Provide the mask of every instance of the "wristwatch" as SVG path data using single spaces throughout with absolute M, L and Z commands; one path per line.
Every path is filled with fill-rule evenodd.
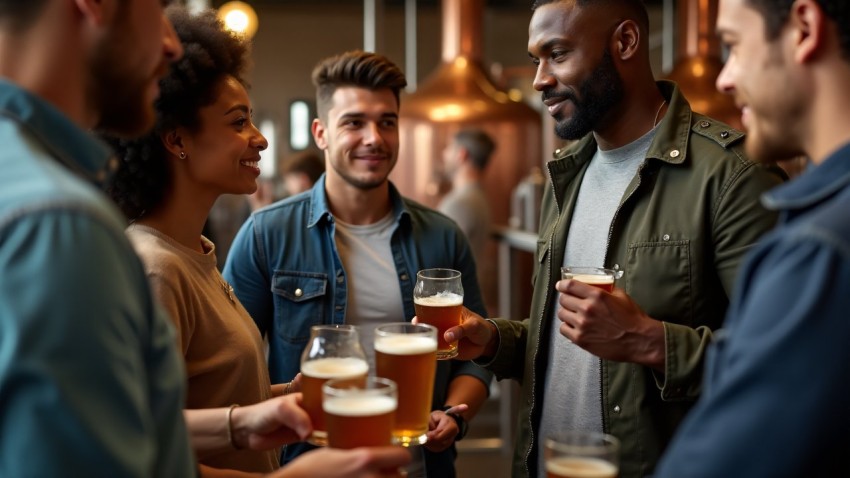
M 445 406 L 440 410 L 442 411 L 455 420 L 459 430 L 454 440 L 455 442 L 462 440 L 468 432 L 468 425 L 465 419 L 461 415 L 453 413 L 447 411 L 454 407 L 450 406 Z

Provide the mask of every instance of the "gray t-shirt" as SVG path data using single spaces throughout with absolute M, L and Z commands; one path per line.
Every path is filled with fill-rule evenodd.
M 491 224 L 489 203 L 486 194 L 479 183 L 471 183 L 462 187 L 454 189 L 441 201 L 438 210 L 456 222 L 468 239 L 477 264 L 482 265 L 481 256 L 489 235 Z
M 588 167 L 582 182 L 569 228 L 563 265 L 603 267 L 608 243 L 608 234 L 615 213 L 629 184 L 643 162 L 656 132 L 654 128 L 645 135 L 633 142 L 620 148 L 607 151 L 597 150 Z M 557 317 L 558 306 L 556 301 L 553 312 L 549 348 L 549 358 L 545 379 L 542 416 L 538 436 L 538 476 L 545 477 L 544 454 L 545 437 L 558 431 L 567 430 L 580 430 L 603 431 L 602 419 L 600 359 L 569 341 L 558 331 L 562 323 Z

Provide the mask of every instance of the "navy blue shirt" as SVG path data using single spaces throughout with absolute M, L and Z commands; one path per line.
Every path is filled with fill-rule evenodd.
M 798 178 L 765 194 L 765 206 L 781 211 L 781 224 L 754 249 L 744 265 L 722 334 L 718 335 L 708 357 L 703 395 L 680 429 L 656 471 L 656 477 L 757 477 L 850 476 L 850 408 L 846 405 L 850 394 L 850 143 Z

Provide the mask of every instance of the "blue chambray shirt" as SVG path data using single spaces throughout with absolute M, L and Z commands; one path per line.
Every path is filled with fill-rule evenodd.
M 745 262 L 723 332 L 714 345 L 707 360 L 704 393 L 683 424 L 656 471 L 655 477 L 757 477 L 850 476 L 850 408 L 846 405 L 850 394 L 850 143 L 800 177 L 764 195 L 765 206 L 782 212 L 779 228 L 764 237 Z
M 123 232 L 125 222 L 116 208 L 90 183 L 105 178 L 108 150 L 48 103 L 9 82 L 0 80 L 0 299 L 0 477 L 44 476 L 195 477 L 194 461 L 182 415 L 185 375 L 170 321 L 154 304 L 144 272 Z
M 309 338 L 311 325 L 345 323 L 347 288 L 346 275 L 334 241 L 335 222 L 325 197 L 325 178 L 324 174 L 311 190 L 271 205 L 252 214 L 234 238 L 223 272 L 225 279 L 230 282 L 240 300 L 269 341 L 269 366 L 272 383 L 290 381 L 300 370 L 300 356 Z M 483 316 L 487 316 L 477 281 L 474 260 L 466 239 L 455 223 L 442 214 L 401 196 L 395 187 L 390 183 L 390 196 L 396 228 L 391 237 L 391 248 L 401 291 L 406 321 L 414 318 L 413 290 L 418 270 L 429 268 L 450 268 L 461 271 L 464 291 L 464 306 Z M 449 382 L 458 375 L 473 375 L 488 385 L 492 375 L 472 362 L 439 361 L 432 406 L 436 410 L 444 405 Z

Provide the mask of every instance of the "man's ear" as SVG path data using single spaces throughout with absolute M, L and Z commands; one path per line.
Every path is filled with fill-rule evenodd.
M 160 135 L 161 140 L 166 150 L 172 155 L 176 157 L 180 157 L 180 153 L 188 154 L 185 150 L 184 142 L 182 136 L 176 128 L 165 132 Z
M 100 26 L 108 22 L 115 14 L 120 0 L 71 0 L 73 4 L 84 19 L 91 22 L 95 25 Z
M 806 63 L 816 58 L 818 54 L 822 54 L 829 41 L 826 37 L 829 33 L 826 17 L 819 4 L 813 0 L 799 0 L 793 3 L 786 28 L 792 28 L 791 38 L 792 44 L 791 46 L 794 50 L 794 59 L 801 64 Z M 840 48 L 837 37 L 834 42 L 836 48 Z
M 634 57 L 637 53 L 639 49 L 641 34 L 640 28 L 636 22 L 632 20 L 623 20 L 617 27 L 612 35 L 612 40 L 615 48 L 615 52 L 613 56 L 622 60 L 628 60 Z
M 311 125 L 311 132 L 314 140 L 318 148 L 322 150 L 326 150 L 328 146 L 327 137 L 327 131 L 324 124 L 321 119 L 315 118 Z

